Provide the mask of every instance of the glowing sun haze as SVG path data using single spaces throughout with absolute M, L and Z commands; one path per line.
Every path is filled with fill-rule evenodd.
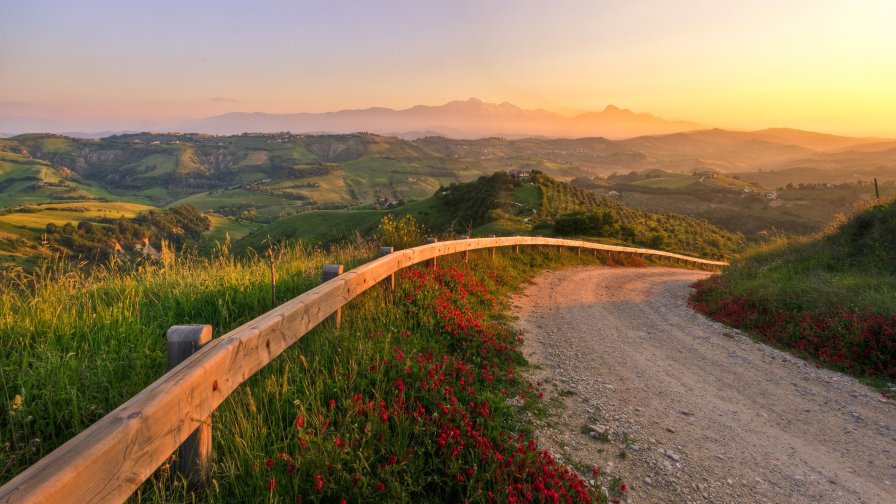
M 374 106 L 403 108 L 419 104 L 439 104 L 472 96 L 491 102 L 508 101 L 524 108 L 542 108 L 568 114 L 616 105 L 669 118 L 722 127 L 748 129 L 783 126 L 853 135 L 896 136 L 896 38 L 892 24 L 896 17 L 896 2 L 889 0 L 618 1 L 475 1 L 135 2 L 107 1 L 53 2 L 0 0 L 0 128 L 82 130 L 164 127 L 188 119 L 236 111 L 280 113 L 327 111 Z

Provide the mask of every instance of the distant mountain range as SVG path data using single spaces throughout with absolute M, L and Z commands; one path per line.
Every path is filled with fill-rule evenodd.
M 495 137 L 510 139 L 535 138 L 600 138 L 627 141 L 661 151 L 668 148 L 683 156 L 688 150 L 705 154 L 707 148 L 713 150 L 713 143 L 737 144 L 738 149 L 749 155 L 749 144 L 743 144 L 744 138 L 764 150 L 795 146 L 803 148 L 804 152 L 786 152 L 790 155 L 807 154 L 811 151 L 857 150 L 859 146 L 867 145 L 862 151 L 879 151 L 896 147 L 894 139 L 848 137 L 784 128 L 773 128 L 751 132 L 712 129 L 694 122 L 663 119 L 647 113 L 638 113 L 611 105 L 599 112 L 587 112 L 568 117 L 542 109 L 525 109 L 507 102 L 496 104 L 470 98 L 436 106 L 420 105 L 401 110 L 379 107 L 320 113 L 273 114 L 258 112 L 233 112 L 156 128 L 90 132 L 39 128 L 13 133 L 0 133 L 0 138 L 33 132 L 50 132 L 70 137 L 96 139 L 141 131 L 177 131 L 221 135 L 248 133 L 344 134 L 364 132 L 410 140 L 433 136 L 441 136 L 453 139 L 475 139 Z M 0 117 L 0 128 L 13 132 L 11 118 Z M 699 131 L 703 133 L 695 137 L 686 134 Z
M 362 131 L 411 139 L 436 134 L 454 138 L 479 138 L 497 136 L 508 138 L 537 137 L 603 137 L 616 139 L 700 129 L 701 125 L 692 122 L 661 119 L 649 114 L 637 113 L 610 105 L 600 112 L 587 112 L 569 118 L 543 109 L 524 109 L 507 102 L 496 104 L 471 98 L 465 101 L 454 101 L 438 106 L 420 105 L 401 110 L 378 107 L 322 113 L 269 114 L 236 112 L 188 122 L 182 126 L 182 130 L 218 134 L 236 134 L 244 132 L 347 133 Z

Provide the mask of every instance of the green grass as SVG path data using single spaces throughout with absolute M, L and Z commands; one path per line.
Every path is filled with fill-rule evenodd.
M 751 249 L 742 260 L 736 261 L 722 274 L 722 279 L 732 294 L 748 296 L 772 307 L 798 311 L 837 308 L 852 311 L 867 309 L 882 315 L 896 315 L 896 241 L 896 229 L 891 223 L 896 221 L 896 204 L 890 203 L 857 213 L 848 221 L 826 233 L 814 236 L 785 238 Z
M 135 203 L 119 202 L 74 201 L 63 203 L 56 203 L 30 206 L 28 211 L 16 212 L 0 215 L 0 222 L 18 228 L 23 228 L 27 231 L 39 231 L 45 228 L 48 223 L 54 223 L 58 225 L 69 223 L 76 224 L 84 220 L 102 218 L 116 218 L 120 217 L 129 218 L 154 207 Z
M 896 203 L 892 202 L 867 207 L 818 236 L 781 240 L 753 251 L 743 259 L 735 262 L 720 275 L 697 283 L 689 301 L 693 308 L 719 321 L 744 330 L 763 341 L 790 351 L 815 363 L 861 377 L 874 386 L 891 387 L 896 377 Z
M 299 202 L 285 198 L 237 188 L 238 189 L 222 189 L 193 195 L 171 202 L 167 207 L 189 204 L 200 210 L 207 211 L 214 211 L 224 208 L 241 205 L 250 205 L 256 208 L 259 219 L 273 220 L 281 216 L 284 212 L 301 210 L 302 206 Z
M 514 193 L 514 198 L 516 202 L 526 205 L 532 208 L 536 208 L 540 205 L 542 196 L 541 191 L 537 185 L 523 184 L 515 188 Z
M 163 264 L 126 271 L 103 267 L 89 276 L 57 262 L 29 275 L 5 275 L 7 286 L 0 293 L 0 332 L 3 351 L 0 363 L 5 409 L 0 423 L 3 482 L 93 422 L 164 373 L 164 331 L 173 324 L 212 323 L 217 336 L 270 309 L 267 262 L 255 257 L 240 261 L 225 253 L 211 259 L 167 258 Z M 424 296 L 409 280 L 401 280 L 395 295 L 376 287 L 344 309 L 345 326 L 338 331 L 327 325 L 317 328 L 241 387 L 214 415 L 214 483 L 200 499 L 215 502 L 254 501 L 264 494 L 273 473 L 279 479 L 278 492 L 309 492 L 313 474 L 325 474 L 329 483 L 352 492 L 352 474 L 364 475 L 357 495 L 372 497 L 375 481 L 387 482 L 384 498 L 411 501 L 474 498 L 454 482 L 454 472 L 445 473 L 437 454 L 419 438 L 428 428 L 396 420 L 395 430 L 333 418 L 328 400 L 338 399 L 337 410 L 350 410 L 352 394 L 360 393 L 375 401 L 394 397 L 394 378 L 370 372 L 371 364 L 387 365 L 399 344 L 409 358 L 433 351 L 462 351 L 441 332 L 441 321 L 405 298 Z M 494 264 L 485 252 L 473 254 L 471 274 L 489 288 L 475 299 L 496 298 L 499 302 L 485 317 L 501 321 L 509 294 L 540 269 L 592 262 L 594 258 L 566 253 L 560 256 L 526 248 L 519 256 L 500 250 Z M 338 262 L 350 267 L 368 259 L 371 248 L 354 246 L 336 249 L 327 254 L 304 248 L 286 248 L 278 261 L 278 290 L 284 300 L 318 285 L 322 262 Z M 526 392 L 524 381 L 498 381 L 495 385 L 481 384 L 479 400 L 488 400 L 494 421 L 487 426 L 490 437 L 502 432 L 527 432 L 514 410 L 502 400 L 504 386 L 513 394 Z M 169 478 L 162 471 L 138 492 L 139 501 L 189 500 L 177 478 Z M 301 454 L 294 423 L 300 414 L 307 419 L 309 449 Z M 344 455 L 332 445 L 337 436 L 353 442 L 356 450 Z M 299 470 L 288 474 L 283 453 L 292 453 Z M 439 268 L 462 266 L 458 258 L 445 258 Z M 397 452 L 401 463 L 384 467 L 382 462 Z M 265 467 L 267 457 L 274 459 L 272 471 Z M 527 398 L 527 408 L 538 407 Z
M 3 350 L 1 372 L 5 406 L 11 404 L 17 395 L 24 401 L 13 418 L 5 407 L 0 428 L 5 444 L 1 445 L 3 465 L 2 481 L 86 427 L 150 383 L 164 372 L 164 332 L 173 324 L 211 322 L 219 335 L 270 309 L 269 265 L 259 259 L 239 260 L 226 254 L 208 259 L 191 258 L 171 259 L 160 265 L 122 271 L 117 268 L 101 268 L 86 274 L 65 262 L 49 264 L 31 274 L 5 271 L 0 296 L 0 337 Z M 318 284 L 322 263 L 336 261 L 351 266 L 365 261 L 370 253 L 364 248 L 342 248 L 327 255 L 305 248 L 287 248 L 278 261 L 278 290 L 281 300 L 290 298 Z
M 213 215 L 208 215 L 211 222 L 211 228 L 204 234 L 203 238 L 206 243 L 203 248 L 205 252 L 211 252 L 220 244 L 224 244 L 230 241 L 236 241 L 256 229 L 249 223 L 232 218 Z
M 697 182 L 699 179 L 692 176 L 681 176 L 679 177 L 649 178 L 635 182 L 631 185 L 655 188 L 672 189 L 680 189 L 691 185 Z
M 237 244 L 237 249 L 254 248 L 262 246 L 270 241 L 277 242 L 283 240 L 300 240 L 309 244 L 321 244 L 349 240 L 357 235 L 363 236 L 369 233 L 387 212 L 376 210 L 353 210 L 349 211 L 336 210 L 332 211 L 311 211 L 278 220 L 248 235 Z

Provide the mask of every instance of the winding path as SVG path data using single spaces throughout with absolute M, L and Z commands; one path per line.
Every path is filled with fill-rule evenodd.
M 596 465 L 628 482 L 629 502 L 697 502 L 896 503 L 896 405 L 850 377 L 822 369 L 764 345 L 690 310 L 686 304 L 690 284 L 707 273 L 669 268 L 624 268 L 588 267 L 544 273 L 513 302 L 518 328 L 524 332 L 526 357 L 538 367 L 530 372 L 530 379 L 543 383 L 548 401 L 558 407 L 549 420 L 532 419 L 540 438 L 566 462 L 585 468 Z M 610 441 L 599 440 L 602 428 L 606 428 Z

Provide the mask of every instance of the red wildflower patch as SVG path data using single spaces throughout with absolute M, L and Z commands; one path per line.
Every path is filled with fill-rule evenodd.
M 815 360 L 816 367 L 826 366 L 853 374 L 884 377 L 896 380 L 896 317 L 886 317 L 866 311 L 849 311 L 839 308 L 811 311 L 792 311 L 773 307 L 761 301 L 744 296 L 731 294 L 718 276 L 694 283 L 695 292 L 689 297 L 689 305 L 694 309 L 722 323 L 748 331 L 769 344 L 785 348 L 809 360 Z
M 294 481 L 293 487 L 316 501 L 364 501 L 374 498 L 370 492 L 386 492 L 398 500 L 413 500 L 436 494 L 448 501 L 543 502 L 606 502 L 598 491 L 527 436 L 501 430 L 514 423 L 505 398 L 534 400 L 544 396 L 540 388 L 520 378 L 516 369 L 525 362 L 519 349 L 522 340 L 508 324 L 494 321 L 492 314 L 498 305 L 491 292 L 506 281 L 500 272 L 473 263 L 463 269 L 450 267 L 410 269 L 397 274 L 395 308 L 413 321 L 413 326 L 384 330 L 364 327 L 355 334 L 376 334 L 375 338 L 363 338 L 366 353 L 350 366 L 328 363 L 320 388 L 328 398 L 303 405 L 288 446 L 297 451 L 294 474 L 274 473 Z M 344 394 L 344 400 L 328 399 L 335 394 Z

